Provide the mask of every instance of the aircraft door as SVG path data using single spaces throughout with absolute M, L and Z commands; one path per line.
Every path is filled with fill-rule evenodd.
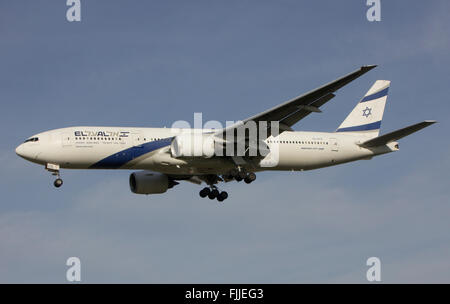
M 336 138 L 330 138 L 329 141 L 330 150 L 333 152 L 337 152 L 339 151 L 339 147 L 338 142 Z
M 136 148 L 142 148 L 144 143 L 144 140 L 141 134 L 139 133 L 134 133 L 133 135 L 132 133 L 133 145 Z
M 62 147 L 68 147 L 72 146 L 73 143 L 71 142 L 73 141 L 72 134 L 68 132 L 65 132 L 61 134 L 61 137 Z

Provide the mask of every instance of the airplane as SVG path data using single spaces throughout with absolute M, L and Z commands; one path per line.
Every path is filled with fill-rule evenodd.
M 336 91 L 376 67 L 376 65 L 367 65 L 316 89 L 281 104 L 263 112 L 223 128 L 214 129 L 146 128 L 77 126 L 51 130 L 31 136 L 16 148 L 16 154 L 28 161 L 42 165 L 55 177 L 54 186 L 58 188 L 63 184 L 60 174 L 60 169 L 121 169 L 140 170 L 131 173 L 129 177 L 129 187 L 132 192 L 138 194 L 157 194 L 164 193 L 183 181 L 206 185 L 199 193 L 202 198 L 217 199 L 220 203 L 229 197 L 227 191 L 219 191 L 218 182 L 243 181 L 248 184 L 254 181 L 258 172 L 279 170 L 300 171 L 322 168 L 359 160 L 366 160 L 376 156 L 400 150 L 398 140 L 435 123 L 433 120 L 426 120 L 380 136 L 379 134 L 390 83 L 386 80 L 377 80 L 334 132 L 314 132 L 294 131 L 291 126 L 312 113 L 321 113 L 320 107 L 335 97 Z M 258 133 L 255 139 L 245 128 L 252 122 Z M 242 147 L 241 154 L 236 153 L 238 146 Z M 226 147 L 231 147 L 226 154 L 222 153 Z

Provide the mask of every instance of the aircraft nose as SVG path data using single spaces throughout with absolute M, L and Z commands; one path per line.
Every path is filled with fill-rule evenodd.
M 17 155 L 27 160 L 33 161 L 32 160 L 36 158 L 36 153 L 32 147 L 29 147 L 25 145 L 27 144 L 22 144 L 18 146 L 15 151 Z
M 20 144 L 15 150 L 16 154 L 19 156 L 23 157 L 24 155 L 24 149 L 23 144 Z

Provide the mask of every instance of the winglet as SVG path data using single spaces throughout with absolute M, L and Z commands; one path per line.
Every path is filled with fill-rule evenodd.
M 365 65 L 361 67 L 361 70 L 365 71 L 369 71 L 377 67 L 379 65 Z

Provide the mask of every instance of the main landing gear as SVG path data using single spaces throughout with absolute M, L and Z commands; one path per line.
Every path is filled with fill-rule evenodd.
M 63 185 L 63 181 L 60 176 L 59 165 L 47 163 L 45 167 L 46 170 L 50 172 L 51 172 L 52 175 L 57 177 L 53 184 L 57 188 L 61 187 Z
M 216 199 L 220 202 L 221 202 L 228 198 L 228 193 L 225 191 L 219 192 L 219 191 L 216 186 L 211 186 L 210 188 L 206 187 L 202 189 L 199 193 L 202 198 L 208 197 L 210 200 Z
M 226 175 L 226 178 L 229 179 L 234 179 L 239 182 L 243 180 L 244 180 L 245 183 L 249 184 L 256 180 L 256 174 L 252 172 L 246 172 L 241 169 L 237 170 L 235 170 L 230 173 L 231 174 Z
M 251 172 L 247 174 L 244 178 L 244 182 L 248 184 L 252 183 L 256 178 L 256 177 L 255 173 Z
M 226 182 L 230 181 L 234 179 L 239 182 L 243 180 L 245 183 L 249 184 L 256 180 L 256 174 L 252 172 L 246 172 L 242 167 L 238 167 L 225 174 L 221 176 L 223 177 L 219 179 L 217 175 L 213 175 L 207 176 L 204 180 L 208 186 L 202 189 L 198 194 L 203 198 L 207 197 L 212 200 L 216 199 L 221 202 L 228 198 L 228 193 L 225 191 L 220 192 L 215 185 L 220 181 L 224 181 Z

